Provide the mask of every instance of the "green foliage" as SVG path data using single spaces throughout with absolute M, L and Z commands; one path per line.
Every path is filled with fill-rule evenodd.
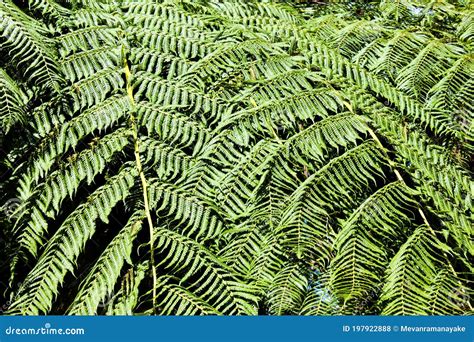
M 391 315 L 472 314 L 473 207 L 474 185 L 471 167 L 473 159 L 473 13 L 464 1 L 341 2 L 331 5 L 314 4 L 316 11 L 287 2 L 166 0 L 162 1 L 106 1 L 4 0 L 0 4 L 0 140 L 2 144 L 0 198 L 5 217 L 0 219 L 1 286 L 2 300 L 11 302 L 6 314 L 130 315 L 135 314 L 189 315 L 291 315 L 384 314 Z

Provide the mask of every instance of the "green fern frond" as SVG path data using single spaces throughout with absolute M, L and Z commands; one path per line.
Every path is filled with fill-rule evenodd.
M 297 315 L 312 316 L 330 316 L 338 314 L 337 307 L 338 309 L 337 303 L 330 294 L 327 290 L 317 290 L 313 289 L 308 291 L 301 306 L 300 310 Z
M 66 20 L 67 15 L 69 15 L 70 11 L 53 0 L 29 0 L 28 3 L 29 8 L 33 10 L 37 11 L 46 16 L 56 23 L 56 25 L 64 25 L 64 21 Z
M 95 146 L 71 157 L 71 161 L 64 167 L 50 174 L 44 183 L 40 184 L 26 201 L 22 204 L 21 208 L 24 208 L 24 212 L 18 214 L 20 218 L 15 231 L 18 235 L 18 242 L 21 249 L 25 249 L 35 257 L 37 253 L 38 247 L 42 245 L 44 236 L 48 229 L 47 219 L 56 217 L 60 210 L 61 203 L 68 197 L 72 199 L 84 179 L 89 186 L 93 182 L 96 175 L 102 172 L 114 154 L 120 151 L 129 143 L 130 131 L 124 129 L 120 129 L 110 134 L 99 140 Z M 24 221 L 28 222 L 26 226 L 22 225 Z
M 207 144 L 211 137 L 210 132 L 205 125 L 193 120 L 187 116 L 179 113 L 174 108 L 163 108 L 147 102 L 139 102 L 136 107 L 138 120 L 142 126 L 146 127 L 150 134 L 157 134 L 159 139 L 172 145 L 183 149 L 193 146 L 193 156 L 198 155 L 205 144 Z
M 465 1 L 451 4 L 429 1 L 382 1 L 380 7 L 358 1 L 355 7 L 334 3 L 311 11 L 286 1 L 193 0 L 82 0 L 69 3 L 64 0 L 0 1 L 0 121 L 1 209 L 11 214 L 2 221 L 0 259 L 6 261 L 10 282 L 0 294 L 13 300 L 6 314 L 213 315 L 472 314 L 470 282 L 474 252 L 472 202 L 474 187 L 471 169 L 473 150 L 472 10 Z
M 455 273 L 446 265 L 447 268 L 438 270 L 438 273 L 432 283 L 429 298 L 430 296 L 430 306 L 426 313 L 433 315 L 455 315 L 453 314 L 461 315 L 466 312 L 470 312 L 474 311 L 470 307 L 469 296 L 472 291 Z
M 120 60 L 120 48 L 112 46 L 103 47 L 73 54 L 65 58 L 61 62 L 61 66 L 65 75 L 67 76 L 68 80 L 73 83 L 83 79 L 88 78 L 102 70 L 112 67 L 118 64 Z
M 150 185 L 149 192 L 151 208 L 154 208 L 159 215 L 164 215 L 169 218 L 170 223 L 177 226 L 183 236 L 192 237 L 200 241 L 204 241 L 218 236 L 223 226 L 223 222 L 214 208 L 189 193 L 174 185 L 158 181 L 151 180 Z
M 411 62 L 428 42 L 429 37 L 425 33 L 412 32 L 405 30 L 400 30 L 395 33 L 393 37 L 385 43 L 383 49 L 377 59 L 376 63 L 372 69 L 379 73 L 383 72 L 390 76 L 392 80 L 396 79 L 400 71 Z
M 415 203 L 412 197 L 414 193 L 401 182 L 395 182 L 381 188 L 359 206 L 343 224 L 341 230 L 336 237 L 334 245 L 336 255 L 331 264 L 331 272 L 330 287 L 336 295 L 344 301 L 344 306 L 349 309 L 351 301 L 363 299 L 371 291 L 375 290 L 382 276 L 383 271 L 388 263 L 388 246 L 381 241 L 394 241 L 396 237 L 404 233 L 399 231 L 409 219 L 406 213 Z
M 432 296 L 443 295 L 440 290 L 430 291 L 431 286 L 439 287 L 443 287 L 442 281 L 446 274 L 438 269 L 440 265 L 441 255 L 441 247 L 431 232 L 429 227 L 424 226 L 420 226 L 413 233 L 400 249 L 391 262 L 387 274 L 387 280 L 383 288 L 380 299 L 384 304 L 384 308 L 381 314 L 390 315 L 394 315 L 398 314 L 405 315 L 411 314 L 418 315 L 426 315 L 432 307 L 439 299 Z M 449 296 L 444 305 L 449 306 Z M 457 291 L 453 288 L 453 292 Z
M 145 261 L 132 268 L 126 273 L 122 279 L 121 286 L 119 290 L 112 298 L 110 303 L 108 303 L 106 315 L 132 315 L 134 311 L 139 303 L 139 287 L 144 279 L 149 268 L 149 262 Z
M 88 201 L 80 205 L 64 222 L 47 244 L 40 258 L 23 283 L 9 308 L 9 314 L 37 314 L 50 312 L 53 301 L 59 292 L 59 288 L 68 272 L 74 272 L 76 260 L 84 249 L 87 242 L 94 234 L 97 219 L 107 223 L 109 214 L 117 202 L 125 199 L 134 183 L 136 172 L 133 168 L 124 168 L 119 174 L 109 179 L 105 185 L 98 189 L 89 197 Z
M 222 249 L 219 254 L 226 262 L 230 267 L 250 281 L 264 289 L 268 288 L 277 273 L 283 266 L 281 258 L 284 254 L 282 248 L 271 234 L 265 234 L 259 230 L 259 226 L 254 222 L 246 222 L 235 228 L 226 231 L 225 235 L 229 237 L 229 241 Z
M 26 114 L 24 110 L 24 107 L 28 101 L 28 97 L 19 85 L 8 75 L 6 71 L 0 68 L 0 127 L 3 132 L 6 133 L 18 122 L 24 122 L 26 118 Z
M 354 51 L 358 51 L 367 44 L 380 37 L 384 34 L 385 28 L 377 23 L 370 21 L 358 20 L 348 24 L 344 27 L 336 32 L 338 33 L 332 37 L 327 37 L 328 41 L 332 41 L 331 45 L 338 48 L 341 53 L 346 56 L 351 57 Z
M 128 3 L 126 7 L 127 13 L 133 17 L 133 15 L 137 15 L 159 17 L 166 19 L 167 22 L 185 24 L 194 27 L 201 28 L 207 26 L 206 17 L 186 10 L 178 4 L 178 5 L 172 3 L 168 4 L 164 3 L 163 4 L 152 1 L 144 1 L 140 3 L 134 2 Z
M 186 316 L 193 315 L 222 315 L 222 313 L 217 310 L 211 305 L 191 291 L 173 282 L 173 279 L 176 283 L 179 280 L 164 276 L 159 278 L 157 282 L 159 291 L 157 295 L 163 298 L 158 305 L 159 305 L 161 309 L 160 314 L 165 315 L 182 315 Z
M 75 53 L 86 52 L 92 49 L 101 49 L 103 42 L 107 42 L 108 45 L 115 46 L 118 44 L 118 40 L 120 29 L 118 28 L 102 25 L 100 26 L 93 26 L 80 29 L 69 32 L 56 38 L 56 40 L 59 45 L 59 52 L 61 57 L 65 57 Z
M 113 292 L 117 279 L 125 262 L 132 265 L 131 257 L 133 242 L 141 228 L 142 222 L 145 216 L 141 211 L 132 216 L 126 226 L 118 233 L 107 247 L 82 283 L 78 292 L 74 300 L 67 311 L 68 314 L 77 315 L 96 315 L 99 304 L 105 300 L 109 294 Z
M 235 43 L 237 44 L 226 44 L 221 48 L 209 54 L 196 63 L 188 72 L 192 75 L 196 75 L 202 79 L 218 76 L 229 72 L 243 64 L 251 62 L 260 57 L 264 57 L 267 58 L 279 52 L 283 52 L 280 50 L 275 51 L 275 49 L 270 43 L 258 39 Z
M 74 100 L 73 111 L 79 111 L 97 105 L 103 104 L 109 97 L 109 96 L 114 90 L 123 88 L 125 84 L 123 78 L 123 71 L 121 67 L 115 66 L 103 69 L 89 77 L 81 80 L 73 84 L 70 89 L 71 95 Z
M 226 212 L 226 216 L 231 220 L 247 213 L 247 214 L 254 209 L 253 199 L 257 197 L 256 195 L 265 179 L 266 168 L 265 166 L 268 162 L 270 153 L 274 155 L 278 148 L 278 144 L 268 140 L 263 140 L 251 149 L 248 155 L 241 159 L 239 163 L 231 170 L 225 174 L 225 177 L 218 181 L 218 188 L 216 192 L 216 201 L 221 209 Z
M 181 284 L 187 284 L 187 288 L 206 302 L 211 304 L 214 309 L 225 314 L 255 314 L 256 308 L 252 302 L 256 300 L 251 287 L 240 282 L 234 276 L 221 261 L 203 246 L 188 238 L 180 234 L 164 228 L 158 228 L 156 231 L 156 251 L 161 255 L 160 262 L 161 265 L 166 265 L 166 269 L 173 274 L 181 274 L 179 277 Z
M 141 45 L 154 50 L 158 53 L 172 54 L 184 59 L 193 59 L 207 55 L 210 49 L 206 44 L 206 40 L 202 38 L 193 38 L 177 37 L 172 34 L 165 34 L 150 30 L 140 30 L 134 33 L 141 44 Z
M 300 21 L 296 11 L 291 7 L 285 4 L 279 3 L 251 3 L 239 0 L 238 1 L 223 3 L 217 3 L 213 4 L 216 9 L 228 16 L 235 18 L 246 18 L 255 16 L 257 13 L 262 16 L 286 21 L 296 23 Z
M 154 74 L 170 80 L 187 73 L 192 64 L 192 62 L 186 59 L 169 54 L 157 54 L 154 49 L 141 48 L 135 48 L 131 50 L 131 60 L 135 61 L 139 70 Z
M 175 148 L 171 145 L 147 138 L 140 143 L 140 153 L 144 156 L 145 164 L 156 172 L 159 179 L 174 179 L 179 175 L 183 175 L 198 162 L 197 160 L 189 156 L 181 150 Z
M 417 99 L 423 99 L 429 91 L 437 82 L 438 75 L 433 73 L 434 69 L 438 73 L 449 65 L 446 60 L 449 58 L 453 59 L 459 56 L 464 52 L 459 48 L 453 45 L 449 45 L 439 41 L 435 40 L 429 43 L 424 49 L 420 51 L 414 59 L 405 67 L 401 70 L 396 81 L 397 87 Z
M 139 72 L 135 74 L 135 81 L 134 85 L 135 93 L 135 98 L 143 100 L 147 100 L 158 106 L 165 107 L 181 107 L 190 111 L 195 115 L 199 113 L 205 123 L 206 118 L 216 121 L 228 111 L 229 105 L 218 98 L 209 96 L 203 92 L 187 86 L 180 82 L 170 81 L 160 78 L 155 75 L 144 72 Z
M 368 133 L 368 127 L 363 117 L 355 115 L 351 113 L 341 113 L 324 119 L 312 125 L 289 138 L 285 143 L 288 157 L 300 163 L 309 167 L 321 165 L 327 153 L 334 149 L 346 148 L 352 144 L 356 144 L 357 140 L 361 139 Z
M 474 37 L 474 11 L 469 11 L 471 12 L 467 12 L 463 17 L 462 20 L 457 29 L 456 35 L 458 36 L 460 40 L 464 41 L 470 45 L 472 49 L 472 37 Z
M 303 301 L 308 281 L 306 277 L 301 272 L 298 265 L 289 265 L 285 265 L 275 277 L 273 284 L 270 286 L 267 297 L 270 314 L 279 315 L 288 314 L 297 310 L 301 305 Z
M 331 203 L 338 203 L 338 206 L 351 203 L 353 199 L 351 195 L 367 187 L 371 181 L 375 183 L 375 178 L 381 175 L 384 162 L 383 154 L 374 143 L 368 142 L 349 151 L 341 156 L 334 159 L 304 181 L 298 189 L 292 194 L 287 206 L 283 213 L 277 232 L 280 237 L 282 244 L 292 248 L 298 258 L 309 258 L 315 255 L 324 260 L 328 258 L 331 252 L 331 247 L 334 236 L 327 210 L 331 209 Z
M 18 7 L 9 0 L 5 0 L 0 3 L 0 51 L 4 52 L 8 51 L 9 57 L 19 70 L 28 79 L 30 83 L 35 83 L 51 89 L 58 92 L 60 88 L 61 78 L 51 45 L 51 41 L 45 37 L 47 29 L 39 22 L 23 13 Z
M 84 137 L 96 131 L 103 131 L 113 125 L 122 118 L 130 108 L 130 101 L 127 97 L 116 95 L 93 107 L 85 111 L 62 126 L 52 134 L 48 135 L 41 143 L 23 179 L 22 186 L 20 193 L 23 199 L 29 197 L 31 192 L 30 187 L 33 182 L 37 182 L 40 177 L 44 177 L 45 173 L 52 167 L 57 157 L 61 156 L 70 148 L 75 148 Z
M 368 72 L 357 65 L 345 59 L 338 53 L 333 50 L 331 50 L 319 43 L 314 44 L 310 43 L 308 48 L 310 52 L 311 62 L 324 70 L 330 76 L 336 74 L 347 79 L 356 84 L 363 89 L 368 89 L 385 98 L 401 112 L 404 113 L 413 120 L 419 120 L 426 126 L 439 134 L 449 134 L 453 136 L 458 136 L 457 132 L 452 130 L 444 122 L 436 120 L 425 109 L 422 104 L 394 87 L 386 81 Z
M 445 74 L 443 78 L 434 86 L 429 90 L 427 105 L 434 112 L 440 112 L 448 121 L 454 125 L 459 125 L 458 130 L 463 130 L 467 133 L 469 133 L 474 115 L 474 109 L 471 105 L 474 100 L 472 93 L 472 89 L 474 89 L 474 85 L 471 77 L 474 73 L 474 59 L 472 54 L 470 55 L 465 55 L 458 59 Z
M 331 112 L 337 112 L 342 106 L 342 100 L 337 92 L 331 89 L 323 87 L 308 91 L 304 91 L 299 93 L 274 100 L 268 101 L 259 106 L 247 109 L 224 118 L 221 124 L 221 128 L 233 125 L 238 135 L 241 131 L 245 131 L 266 133 L 271 136 L 275 134 L 271 133 L 280 125 L 286 128 L 295 128 L 297 120 L 310 120 L 315 121 L 319 117 L 325 118 L 329 116 Z
M 68 26 L 80 29 L 91 27 L 105 26 L 108 27 L 124 27 L 124 21 L 120 18 L 115 15 L 105 8 L 101 8 L 100 6 L 95 6 L 93 7 L 82 7 L 76 9 L 68 15 Z

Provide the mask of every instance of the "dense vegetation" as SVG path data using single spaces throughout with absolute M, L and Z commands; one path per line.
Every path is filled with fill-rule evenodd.
M 467 1 L 304 1 L 184 0 L 104 1 L 96 0 L 0 0 L 0 125 L 1 162 L 0 199 L 0 306 L 8 314 L 287 314 L 310 315 L 353 314 L 472 314 L 473 196 L 474 12 Z

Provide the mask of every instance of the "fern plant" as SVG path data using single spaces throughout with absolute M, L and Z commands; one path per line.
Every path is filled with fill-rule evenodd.
M 402 22 L 397 12 L 424 5 L 401 1 L 396 9 L 382 1 L 374 18 L 358 19 L 337 11 L 311 18 L 289 3 L 232 0 L 216 1 L 161 0 L 121 1 L 4 0 L 0 4 L 0 112 L 2 152 L 2 199 L 5 217 L 1 219 L 1 289 L 11 315 L 59 314 L 274 315 L 393 314 L 397 315 L 472 314 L 473 198 L 473 90 L 472 13 L 467 6 L 428 7 L 461 23 L 456 30 L 446 27 L 442 36 L 427 22 Z

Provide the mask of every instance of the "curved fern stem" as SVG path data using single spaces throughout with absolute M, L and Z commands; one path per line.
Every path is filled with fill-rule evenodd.
M 150 249 L 150 259 L 153 281 L 153 311 L 155 314 L 156 300 L 156 289 L 157 277 L 154 256 L 154 230 L 150 210 L 148 194 L 148 184 L 143 169 L 140 156 L 140 149 L 138 135 L 138 130 L 134 114 L 134 110 L 136 106 L 133 93 L 133 89 L 131 81 L 131 72 L 128 63 L 128 61 L 124 54 L 123 62 L 126 84 L 127 96 L 129 97 L 132 107 L 132 112 L 130 116 L 131 125 L 134 142 L 134 152 L 137 170 L 141 180 L 144 204 L 144 209 L 148 224 L 150 240 L 149 239 Z
M 407 185 L 403 177 L 400 172 L 396 168 L 396 164 L 388 155 L 385 148 L 381 142 L 377 135 L 371 127 L 367 124 L 367 131 L 371 137 L 376 143 L 380 148 L 387 158 L 390 166 L 393 170 L 398 181 L 400 181 L 404 184 Z M 426 215 L 423 210 L 419 205 L 418 207 L 418 211 L 424 223 L 430 230 L 434 235 L 436 235 L 435 231 L 431 226 L 428 220 Z M 349 109 L 349 111 L 355 115 L 359 115 L 354 112 L 353 106 L 349 102 L 343 101 L 344 105 Z M 342 97 L 343 95 L 337 90 L 329 84 L 327 85 L 332 88 Z M 449 263 L 450 268 L 455 275 L 455 271 L 451 264 Z M 448 261 L 445 251 L 443 253 Z
M 380 148 L 386 156 L 390 166 L 393 170 L 398 181 L 400 181 L 406 185 L 406 183 L 401 174 L 396 168 L 396 164 L 388 155 L 385 148 L 381 142 L 377 135 L 371 127 L 367 124 L 367 131 L 371 137 L 376 143 Z M 430 228 L 430 229 L 435 235 L 435 232 L 429 223 L 428 219 L 427 219 L 426 215 L 421 207 L 418 208 L 419 213 L 425 225 Z M 349 102 L 344 101 L 345 106 L 349 109 L 349 111 L 355 115 L 359 115 L 354 112 L 353 106 Z M 336 92 L 340 92 L 336 90 Z
M 400 172 L 396 169 L 395 164 L 388 156 L 383 145 L 374 131 L 369 127 L 368 127 L 367 131 L 371 137 L 382 150 L 384 154 L 386 154 L 387 159 L 394 172 L 397 179 L 406 185 L 406 183 L 403 177 Z M 431 233 L 436 237 L 436 233 L 429 222 L 427 217 L 421 206 L 418 206 L 418 211 L 424 223 Z M 450 262 L 448 256 L 444 250 L 442 253 L 447 262 L 449 268 L 453 275 L 458 276 L 454 268 Z M 473 310 L 471 303 L 468 303 L 470 310 Z M 462 288 L 461 283 L 457 282 L 461 289 Z

